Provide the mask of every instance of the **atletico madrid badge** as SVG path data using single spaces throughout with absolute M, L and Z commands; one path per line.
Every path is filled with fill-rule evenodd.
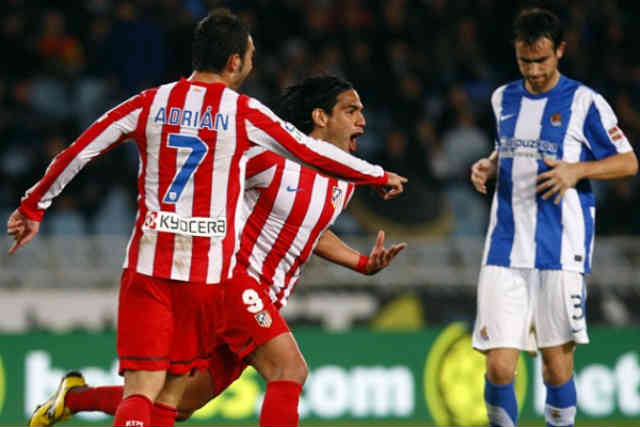
M 270 315 L 267 311 L 263 311 L 254 315 L 257 322 L 261 327 L 268 328 L 270 327 L 272 323 L 272 319 Z

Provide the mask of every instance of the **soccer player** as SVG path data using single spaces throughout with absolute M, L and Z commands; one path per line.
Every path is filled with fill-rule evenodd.
M 547 389 L 545 412 L 546 425 L 565 426 L 574 425 L 576 410 L 576 392 L 573 375 L 575 345 L 588 343 L 585 303 L 586 293 L 584 275 L 590 272 L 594 237 L 595 201 L 588 179 L 615 179 L 637 174 L 637 159 L 611 108 L 602 96 L 590 88 L 561 74 L 557 66 L 565 51 L 562 27 L 558 18 L 548 10 L 535 8 L 522 10 L 514 21 L 516 59 L 523 79 L 501 86 L 493 93 L 491 101 L 497 125 L 496 150 L 487 158 L 479 160 L 472 166 L 470 178 L 477 191 L 487 194 L 486 183 L 489 178 L 497 177 L 478 286 L 477 311 L 473 335 L 473 347 L 486 354 L 485 398 L 490 425 L 512 426 L 517 424 L 517 406 L 513 383 L 519 351 L 541 352 L 543 365 L 543 379 Z
M 247 220 L 242 233 L 237 269 L 243 272 L 217 296 L 229 312 L 214 320 L 222 323 L 222 341 L 212 344 L 215 348 L 209 361 L 208 370 L 199 371 L 190 381 L 178 409 L 180 418 L 185 418 L 219 394 L 239 376 L 248 363 L 254 365 L 268 382 L 260 421 L 261 425 L 297 425 L 298 394 L 307 375 L 307 366 L 287 325 L 278 310 L 286 303 L 297 282 L 302 268 L 312 252 L 325 258 L 365 274 L 374 274 L 387 266 L 406 245 L 398 244 L 384 249 L 384 233 L 380 230 L 376 243 L 369 256 L 363 255 L 348 246 L 328 229 L 347 204 L 353 193 L 353 184 L 326 176 L 258 147 L 248 150 L 247 175 L 247 189 L 244 196 Z M 276 105 L 279 115 L 310 136 L 328 141 L 345 151 L 355 151 L 357 137 L 364 132 L 365 120 L 362 112 L 363 106 L 357 93 L 349 83 L 336 77 L 313 77 L 288 89 Z M 49 425 L 79 411 L 97 410 L 112 413 L 122 393 L 120 386 L 85 388 L 83 378 L 77 373 L 70 373 L 63 379 L 57 393 L 31 418 L 31 425 Z
M 9 251 L 13 253 L 36 236 L 45 209 L 88 161 L 126 140 L 135 140 L 140 155 L 138 211 L 133 232 L 126 251 L 119 298 L 117 344 L 121 373 L 124 377 L 124 397 L 114 417 L 114 425 L 148 426 L 154 404 L 162 410 L 174 409 L 184 389 L 190 371 L 206 364 L 206 322 L 200 322 L 210 311 L 208 295 L 210 284 L 218 284 L 230 278 L 235 267 L 241 223 L 240 209 L 245 179 L 245 152 L 256 144 L 281 153 L 291 153 L 302 161 L 354 182 L 391 187 L 384 197 L 393 197 L 401 192 L 405 179 L 350 155 L 330 144 L 310 138 L 285 123 L 259 102 L 236 91 L 252 69 L 253 41 L 246 26 L 227 10 L 217 10 L 199 22 L 194 33 L 193 50 L 193 73 L 190 77 L 141 92 L 104 114 L 72 144 L 52 161 L 43 178 L 27 191 L 19 207 L 8 219 L 8 232 L 16 241 Z

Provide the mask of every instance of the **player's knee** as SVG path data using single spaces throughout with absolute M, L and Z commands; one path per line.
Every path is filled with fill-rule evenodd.
M 300 357 L 296 357 L 288 362 L 282 369 L 282 380 L 294 381 L 300 384 L 304 384 L 309 374 L 309 370 L 305 360 Z
M 543 368 L 542 373 L 544 382 L 548 385 L 555 386 L 563 384 L 570 380 L 573 374 L 572 369 L 568 363 L 564 363 L 561 361 L 557 361 L 554 360 L 550 361 L 545 361 L 543 364 Z
M 507 384 L 513 382 L 515 375 L 515 368 L 509 361 L 499 358 L 494 359 L 487 359 L 487 376 L 490 382 L 497 385 L 502 385 Z

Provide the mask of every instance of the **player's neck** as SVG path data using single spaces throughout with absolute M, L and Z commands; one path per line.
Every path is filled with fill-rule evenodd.
M 227 86 L 232 87 L 232 82 L 230 78 L 224 75 L 208 72 L 194 71 L 188 79 L 190 81 L 191 81 L 209 84 L 218 83 L 222 83 Z

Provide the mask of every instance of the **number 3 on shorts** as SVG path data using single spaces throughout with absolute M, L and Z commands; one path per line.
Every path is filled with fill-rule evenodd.
M 243 301 L 247 306 L 247 310 L 251 313 L 255 314 L 263 310 L 264 304 L 259 295 L 254 289 L 248 289 L 243 292 L 242 297 Z

